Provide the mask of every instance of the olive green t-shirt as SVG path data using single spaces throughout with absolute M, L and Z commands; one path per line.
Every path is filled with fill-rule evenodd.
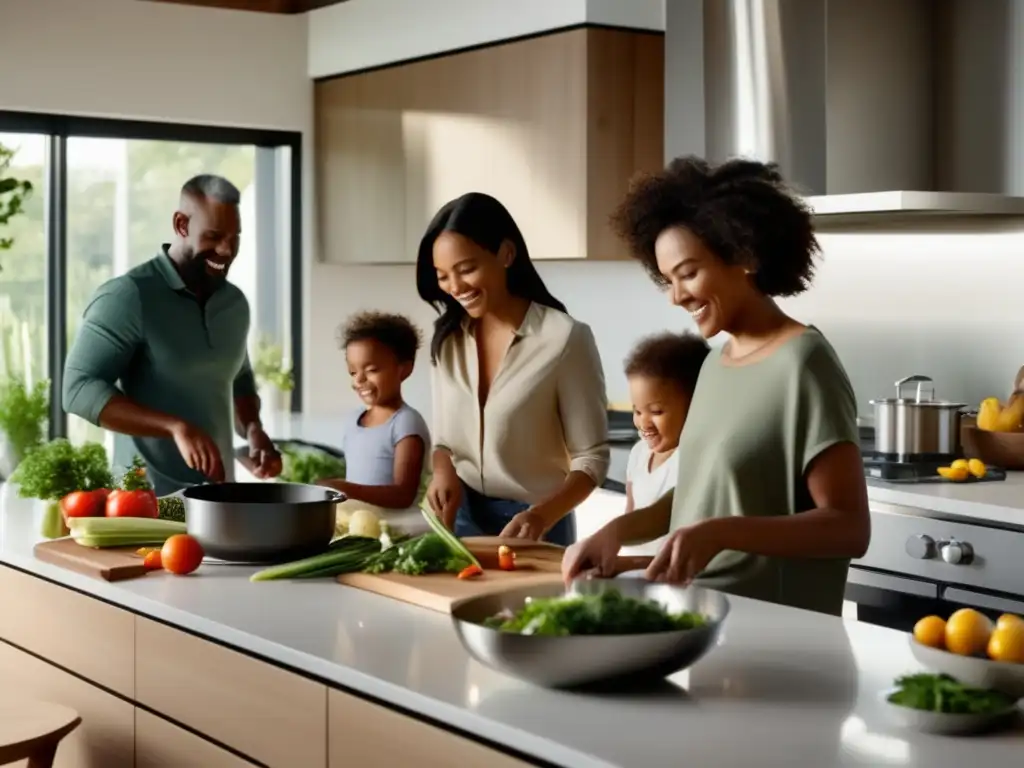
M 679 474 L 674 495 L 671 522 L 672 530 L 714 517 L 791 515 L 815 508 L 804 477 L 810 462 L 829 447 L 847 441 L 859 444 L 854 390 L 832 346 L 817 329 L 811 327 L 790 339 L 762 361 L 742 366 L 725 366 L 719 354 L 708 355 L 701 370 L 678 449 Z M 726 550 L 713 559 L 698 581 L 703 586 L 753 598 L 840 615 L 849 559 L 787 559 L 762 557 Z

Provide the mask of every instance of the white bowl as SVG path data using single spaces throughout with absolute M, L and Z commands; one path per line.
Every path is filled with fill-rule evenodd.
M 883 707 L 892 718 L 904 727 L 928 733 L 950 735 L 965 735 L 985 732 L 1010 723 L 1021 712 L 1015 704 L 1011 704 L 1004 710 L 992 713 L 978 714 L 954 714 L 914 709 L 893 703 L 888 700 L 889 696 L 898 689 L 894 688 L 881 692 L 881 702 Z
M 978 657 L 960 655 L 921 644 L 910 635 L 910 645 L 914 658 L 921 664 L 931 670 L 949 675 L 965 684 L 980 688 L 997 690 L 1017 699 L 1024 698 L 1024 664 L 1000 662 Z

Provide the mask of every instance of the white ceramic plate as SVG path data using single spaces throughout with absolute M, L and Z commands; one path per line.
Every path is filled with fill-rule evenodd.
M 933 671 L 947 674 L 965 684 L 980 688 L 998 690 L 1017 699 L 1024 698 L 1024 664 L 999 662 L 977 657 L 964 656 L 921 644 L 910 635 L 909 639 L 911 650 L 915 659 L 926 668 Z
M 881 704 L 890 717 L 904 727 L 928 733 L 947 735 L 971 735 L 989 731 L 1007 725 L 1020 715 L 1020 711 L 1016 705 L 1011 703 L 1004 711 L 988 714 L 948 714 L 914 709 L 894 704 L 888 701 L 888 697 L 898 689 L 892 688 L 881 693 Z

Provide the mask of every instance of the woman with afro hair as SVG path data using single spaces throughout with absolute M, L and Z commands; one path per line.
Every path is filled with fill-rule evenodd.
M 649 506 L 618 518 L 567 551 L 562 567 L 567 579 L 589 569 L 609 573 L 619 548 L 670 534 L 647 570 L 647 578 L 684 584 L 698 577 L 701 585 L 730 593 L 840 615 L 849 560 L 864 555 L 870 541 L 870 522 L 852 386 L 835 351 L 819 330 L 785 315 L 775 299 L 799 294 L 809 287 L 819 249 L 808 208 L 788 189 L 775 165 L 737 158 L 716 166 L 695 157 L 682 157 L 663 170 L 636 183 L 613 216 L 614 227 L 658 285 L 665 289 L 672 303 L 688 313 L 705 339 L 726 333 L 728 342 L 703 363 L 679 446 L 679 475 L 674 492 Z

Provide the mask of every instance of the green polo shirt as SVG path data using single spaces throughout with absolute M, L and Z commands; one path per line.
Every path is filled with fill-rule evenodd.
M 246 348 L 251 316 L 247 300 L 239 288 L 227 281 L 202 304 L 186 287 L 167 254 L 165 247 L 156 257 L 101 285 L 86 307 L 80 327 L 65 362 L 62 403 L 66 411 L 98 425 L 100 414 L 113 395 L 121 393 L 140 405 L 175 416 L 207 432 L 219 447 L 228 480 L 233 479 L 234 398 L 256 395 L 256 385 Z M 114 468 L 125 468 L 136 454 L 143 458 L 158 496 L 204 481 L 202 474 L 186 466 L 172 439 L 115 435 Z

